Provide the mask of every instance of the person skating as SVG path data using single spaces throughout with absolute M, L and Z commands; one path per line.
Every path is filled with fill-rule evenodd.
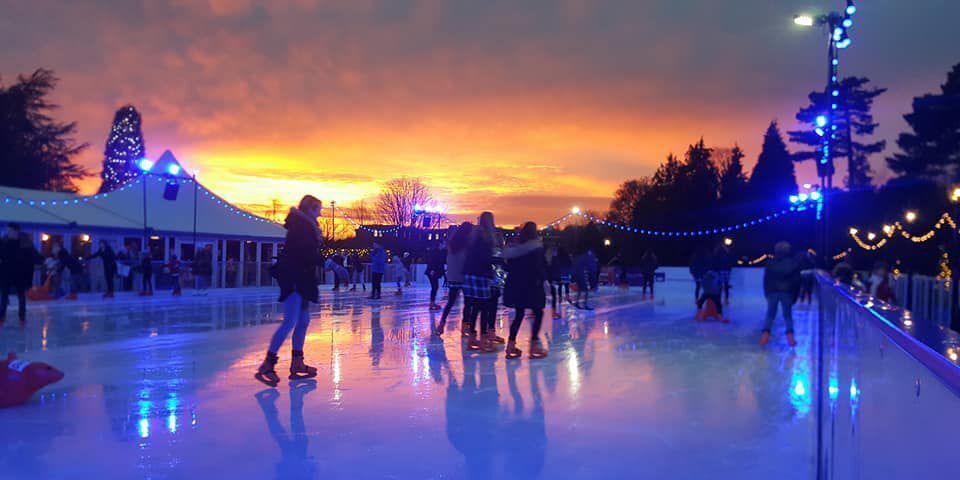
M 322 210 L 322 202 L 312 195 L 305 195 L 298 206 L 291 208 L 285 220 L 286 235 L 284 249 L 277 262 L 277 278 L 280 289 L 279 301 L 284 304 L 284 318 L 272 337 L 264 360 L 254 378 L 274 388 L 280 381 L 275 369 L 278 358 L 277 353 L 292 329 L 292 357 L 289 376 L 291 380 L 316 376 L 317 369 L 305 363 L 303 348 L 309 321 L 309 304 L 319 302 L 317 270 L 323 263 L 321 252 L 323 241 L 317 222 Z
M 539 238 L 536 224 L 528 221 L 520 231 L 518 244 L 504 249 L 503 257 L 506 262 L 507 276 L 503 299 L 505 305 L 515 309 L 515 316 L 511 323 L 505 352 L 508 359 L 520 358 L 522 351 L 516 347 L 517 337 L 526 309 L 530 309 L 533 316 L 533 322 L 531 329 L 530 358 L 542 358 L 547 356 L 547 352 L 543 347 L 539 338 L 545 304 L 544 286 L 547 279 L 546 265 L 543 244 Z
M 366 287 L 363 276 L 363 264 L 358 253 L 351 253 L 347 258 L 348 268 L 350 273 L 352 285 L 350 289 L 351 292 L 356 291 L 358 282 L 361 286 L 363 291 L 366 291 Z
M 153 266 L 151 253 L 148 249 L 143 252 L 141 259 L 142 289 L 140 295 L 143 296 L 153 296 Z
M 28 235 L 22 233 L 19 224 L 11 223 L 6 226 L 5 236 L 0 241 L 0 327 L 4 325 L 9 300 L 9 296 L 12 292 L 17 296 L 18 306 L 18 317 L 22 328 L 26 325 L 26 293 L 32 284 L 35 265 L 39 264 L 44 260 L 33 246 Z
M 335 285 L 332 291 L 337 292 L 339 289 L 340 285 L 347 285 L 349 278 L 349 274 L 346 268 L 335 260 L 334 258 L 327 258 L 324 263 L 324 269 L 333 273 Z
M 691 275 L 695 283 L 695 302 L 699 302 L 701 289 L 704 276 L 710 267 L 710 257 L 708 253 L 705 249 L 697 249 L 691 259 L 689 269 Z
M 598 262 L 596 257 L 591 250 L 587 249 L 577 256 L 574 262 L 574 280 L 577 287 L 577 292 L 573 304 L 577 309 L 593 310 L 593 307 L 589 306 L 589 292 L 591 289 L 591 280 L 598 269 Z
M 469 335 L 468 346 L 469 350 L 495 351 L 495 318 L 497 306 L 497 298 L 494 292 L 494 251 L 497 241 L 493 214 L 485 211 L 479 218 L 478 225 L 470 234 L 464 266 L 464 278 L 463 291 L 466 304 L 469 304 L 469 316 L 465 330 Z M 479 328 L 477 324 L 478 315 L 480 320 Z
M 169 273 L 173 287 L 172 296 L 181 296 L 182 292 L 181 281 L 181 263 L 176 255 L 171 255 L 170 260 L 165 267 Z
M 573 304 L 570 294 L 570 285 L 573 279 L 574 270 L 573 267 L 573 259 L 566 249 L 561 246 L 558 247 L 551 263 L 551 268 L 555 270 L 555 276 L 557 279 L 557 297 L 561 304 L 564 300 L 568 303 Z M 555 310 L 555 316 L 559 316 Z
M 729 298 L 731 286 L 730 282 L 733 267 L 736 261 L 728 246 L 721 244 L 716 247 L 711 258 L 711 269 L 719 274 L 721 278 L 723 289 L 723 296 L 724 304 L 729 304 Z
M 653 252 L 648 250 L 642 255 L 639 265 L 642 277 L 641 296 L 646 296 L 648 289 L 650 297 L 653 298 L 654 294 L 654 288 L 656 271 L 659 266 L 657 257 Z
M 375 241 L 370 255 L 371 259 L 371 264 L 372 286 L 370 299 L 380 299 L 382 291 L 382 283 L 386 268 L 387 255 L 382 245 Z
M 82 282 L 83 272 L 83 267 L 79 260 L 68 252 L 67 250 L 58 243 L 54 245 L 53 250 L 58 262 L 58 273 L 62 275 L 63 271 L 66 270 L 69 272 L 69 292 L 66 298 L 69 300 L 76 300 Z
M 432 310 L 439 310 L 443 308 L 436 301 L 439 288 L 440 279 L 444 278 L 446 259 L 446 247 L 441 243 L 439 247 L 430 248 L 427 253 L 427 260 L 426 264 L 425 275 L 428 279 L 431 287 L 430 294 L 430 303 L 429 308 Z
M 391 262 L 394 270 L 396 285 L 396 295 L 402 295 L 402 291 L 403 287 L 406 282 L 407 270 L 400 255 L 395 255 L 392 257 Z
M 696 301 L 697 311 L 697 320 L 707 320 L 710 312 L 705 309 L 706 302 L 709 300 L 713 305 L 716 311 L 717 320 L 727 324 L 730 321 L 723 316 L 723 305 L 722 301 L 723 281 L 720 273 L 713 270 L 707 270 L 701 278 L 700 285 L 700 290 L 701 294 Z
M 109 244 L 106 240 L 101 239 L 99 242 L 99 250 L 87 258 L 88 260 L 99 257 L 103 264 L 104 275 L 107 289 L 103 296 L 105 298 L 113 298 L 115 294 L 115 287 L 114 282 L 118 271 L 117 260 L 117 256 Z
M 463 222 L 455 231 L 448 235 L 447 254 L 447 268 L 445 278 L 445 285 L 448 290 L 447 302 L 443 310 L 437 330 L 438 335 L 442 335 L 445 330 L 446 322 L 452 308 L 455 304 L 462 291 L 464 276 L 463 270 L 466 258 L 468 242 L 474 225 L 469 222 Z M 465 298 L 463 312 L 463 327 L 466 327 L 469 316 L 468 306 Z M 468 334 L 467 329 L 462 328 L 462 334 Z
M 767 312 L 764 327 L 761 334 L 760 345 L 764 346 L 769 342 L 772 325 L 776 316 L 779 305 L 785 321 L 787 341 L 790 346 L 796 346 L 792 313 L 792 307 L 798 296 L 801 280 L 801 264 L 791 253 L 791 247 L 788 242 L 782 241 L 775 245 L 774 258 L 768 261 L 764 271 L 763 286 L 767 304 Z
M 197 293 L 203 295 L 212 284 L 212 275 L 213 271 L 212 264 L 213 258 L 212 249 L 212 245 L 206 244 L 197 254 L 192 267 L 196 282 Z
M 413 263 L 414 259 L 410 252 L 404 252 L 401 259 L 401 262 L 403 266 L 404 276 L 404 287 L 410 287 L 413 276 Z

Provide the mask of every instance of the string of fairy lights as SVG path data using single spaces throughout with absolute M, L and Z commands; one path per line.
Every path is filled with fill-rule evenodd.
M 866 232 L 866 241 L 860 238 L 860 230 L 854 226 L 849 229 L 849 234 L 856 244 L 863 250 L 872 251 L 878 250 L 889 244 L 897 233 L 903 238 L 917 244 L 929 241 L 935 237 L 938 232 L 948 226 L 953 230 L 957 230 L 957 224 L 948 212 L 944 212 L 938 219 L 930 230 L 920 235 L 911 234 L 903 224 L 898 221 L 892 224 L 886 224 L 882 226 L 880 235 L 874 232 Z M 913 223 L 917 217 L 916 212 L 908 211 L 905 216 L 906 222 Z

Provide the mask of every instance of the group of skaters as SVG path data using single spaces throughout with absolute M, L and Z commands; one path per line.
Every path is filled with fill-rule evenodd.
M 518 359 L 524 354 L 517 345 L 519 330 L 529 310 L 531 326 L 528 356 L 533 359 L 545 358 L 549 354 L 539 336 L 546 305 L 546 285 L 551 293 L 551 305 L 554 316 L 559 316 L 559 307 L 565 299 L 578 308 L 590 310 L 589 292 L 596 287 L 600 264 L 593 251 L 586 249 L 574 257 L 561 247 L 546 247 L 539 237 L 539 229 L 534 222 L 526 222 L 515 236 L 507 242 L 497 233 L 493 213 L 485 212 L 480 215 L 476 224 L 466 222 L 449 230 L 445 247 L 428 252 L 426 274 L 431 286 L 430 309 L 443 311 L 435 334 L 443 336 L 452 307 L 463 297 L 461 334 L 469 350 L 481 353 L 494 353 L 503 345 L 506 359 Z M 308 194 L 287 215 L 284 225 L 286 229 L 285 247 L 272 272 L 280 287 L 279 301 L 283 303 L 284 317 L 270 340 L 265 357 L 254 377 L 269 386 L 276 386 L 281 379 L 276 371 L 279 348 L 292 333 L 292 352 L 289 379 L 316 377 L 317 369 L 304 362 L 303 348 L 309 321 L 309 304 L 319 301 L 319 284 L 316 272 L 321 268 L 333 271 L 345 284 L 351 273 L 346 266 L 358 263 L 349 259 L 324 259 L 322 253 L 323 241 L 317 222 L 323 208 L 322 201 Z M 370 254 L 372 280 L 371 299 L 381 299 L 382 280 L 387 267 L 387 255 L 382 245 L 376 242 Z M 396 270 L 398 294 L 410 282 L 413 258 L 408 254 L 394 256 L 391 262 Z M 501 299 L 504 305 L 515 310 L 507 338 L 497 336 L 495 321 Z M 437 299 L 442 278 L 448 291 L 446 306 L 440 306 Z M 571 298 L 571 283 L 575 286 L 575 296 Z
M 30 235 L 22 230 L 21 226 L 15 223 L 8 223 L 5 227 L 0 243 L 0 326 L 4 323 L 10 295 L 16 295 L 18 304 L 18 316 L 22 327 L 26 324 L 26 300 L 39 301 L 60 299 L 77 300 L 79 292 L 86 289 L 103 291 L 103 298 L 113 298 L 117 289 L 117 279 L 124 283 L 125 289 L 132 290 L 139 287 L 139 296 L 153 296 L 154 290 L 155 268 L 159 267 L 169 277 L 172 284 L 172 295 L 178 296 L 182 294 L 181 279 L 184 267 L 176 255 L 171 255 L 169 260 L 157 265 L 148 249 L 141 251 L 130 245 L 126 245 L 117 253 L 107 240 L 102 239 L 97 242 L 97 248 L 92 254 L 83 255 L 76 251 L 71 252 L 59 242 L 53 242 L 45 256 L 37 250 Z M 198 252 L 190 267 L 198 290 L 202 292 L 210 286 L 212 278 L 212 246 L 208 245 Z M 35 275 L 38 269 L 41 273 L 39 282 L 35 282 Z

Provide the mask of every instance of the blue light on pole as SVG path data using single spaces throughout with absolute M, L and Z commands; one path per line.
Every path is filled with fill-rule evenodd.
M 827 117 L 824 115 L 820 115 L 816 117 L 815 122 L 818 127 L 823 127 L 827 125 L 827 121 L 828 121 Z
M 146 172 L 150 171 L 153 167 L 154 166 L 154 162 L 150 159 L 144 158 L 145 159 L 141 159 L 138 163 L 139 168 L 143 171 Z
M 821 195 L 819 191 L 813 191 L 809 194 L 809 198 L 814 201 L 818 201 L 821 199 Z
M 853 24 L 853 22 L 851 18 L 845 18 L 842 22 L 842 26 L 845 28 L 851 28 Z
M 170 175 L 177 175 L 180 173 L 181 169 L 180 165 L 174 164 L 170 164 L 167 170 Z
M 855 14 L 857 9 L 856 6 L 851 4 L 846 7 L 846 12 L 848 15 L 852 15 Z
M 799 197 L 796 195 L 790 195 L 789 198 L 789 200 L 791 204 L 795 204 L 799 201 Z
M 819 127 L 815 128 L 815 132 L 818 136 L 822 136 L 821 137 L 825 135 L 825 133 L 823 129 Z

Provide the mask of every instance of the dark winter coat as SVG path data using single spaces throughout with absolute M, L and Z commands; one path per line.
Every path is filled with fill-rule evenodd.
M 641 259 L 639 266 L 640 270 L 643 275 L 648 276 L 653 275 L 659 266 L 657 257 L 652 254 L 648 255 L 644 255 Z
M 65 249 L 62 247 L 58 255 L 58 260 L 60 265 L 59 272 L 63 272 L 64 269 L 68 269 L 71 275 L 81 275 L 83 272 L 83 267 L 77 258 L 72 255 Z
M 788 255 L 774 258 L 768 262 L 765 268 L 763 283 L 765 295 L 783 293 L 787 293 L 796 296 L 799 292 L 801 281 L 801 270 L 802 266 L 796 257 Z
M 114 251 L 108 245 L 104 248 L 102 248 L 88 258 L 89 259 L 97 257 L 100 257 L 102 261 L 105 275 L 109 277 L 115 276 L 117 272 L 117 257 Z
M 553 257 L 550 264 L 549 275 L 551 280 L 555 281 L 559 281 L 562 276 L 572 276 L 573 272 L 573 263 L 572 259 L 569 255 L 564 253 L 562 254 L 558 252 Z
M 426 275 L 431 278 L 439 278 L 443 276 L 445 271 L 446 257 L 446 252 L 444 249 L 436 248 L 432 248 L 427 252 L 426 267 Z
M 381 274 L 385 273 L 387 257 L 384 247 L 373 248 L 370 255 L 371 259 L 371 273 L 377 273 Z
M 735 259 L 728 249 L 724 248 L 719 248 L 714 253 L 711 259 L 711 269 L 717 271 L 731 271 L 736 263 Z
M 478 230 L 474 230 L 468 243 L 466 257 L 464 264 L 464 274 L 489 278 L 494 278 L 493 261 L 494 263 L 493 252 L 494 245 L 492 241 Z
M 691 261 L 689 269 L 690 273 L 695 279 L 699 279 L 709 270 L 710 266 L 709 259 L 706 255 L 698 253 L 694 255 Z
M 322 243 L 320 232 L 316 220 L 296 208 L 291 208 L 285 220 L 284 226 L 287 230 L 283 252 L 278 259 L 277 268 L 277 277 L 280 288 L 280 294 L 279 301 L 285 301 L 292 293 L 297 293 L 306 300 L 317 303 L 319 299 L 317 269 L 324 264 L 321 253 Z
M 531 240 L 519 245 L 505 249 L 503 255 L 506 262 L 507 275 L 503 299 L 505 305 L 519 309 L 543 309 L 545 305 L 545 296 L 544 283 L 547 279 L 547 271 L 543 246 L 541 240 Z
M 7 286 L 21 288 L 25 290 L 30 288 L 32 284 L 35 265 L 43 263 L 43 258 L 31 244 L 22 245 L 18 239 L 3 238 L 0 242 L 0 286 Z
M 202 248 L 197 254 L 192 267 L 193 273 L 198 276 L 203 277 L 208 277 L 212 276 L 212 252 Z

